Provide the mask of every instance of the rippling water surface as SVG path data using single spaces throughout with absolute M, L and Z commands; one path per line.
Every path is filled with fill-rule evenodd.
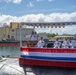
M 5 56 L 9 55 L 12 56 L 16 56 L 14 57 L 18 56 L 16 57 L 20 56 L 20 50 L 18 46 L 13 46 L 15 47 L 0 47 L 0 57 L 1 55 Z

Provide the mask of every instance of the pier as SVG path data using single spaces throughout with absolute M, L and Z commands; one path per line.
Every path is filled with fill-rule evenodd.
M 16 57 L 12 58 L 14 57 L 6 58 L 2 58 L 4 57 L 0 58 L 0 75 L 76 75 L 76 69 L 69 68 L 65 68 L 51 67 L 39 67 L 35 66 L 37 67 L 33 66 L 35 67 L 30 66 L 24 67 L 20 67 L 19 64 L 18 58 Z

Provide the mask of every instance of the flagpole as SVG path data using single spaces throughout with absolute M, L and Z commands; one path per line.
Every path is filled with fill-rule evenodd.
M 20 47 L 22 47 L 22 36 L 21 38 L 22 34 L 22 23 L 20 23 Z

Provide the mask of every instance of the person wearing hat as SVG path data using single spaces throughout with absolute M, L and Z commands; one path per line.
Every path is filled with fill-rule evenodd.
M 64 41 L 62 44 L 62 48 L 69 48 L 71 43 L 70 42 L 66 37 Z
M 61 44 L 58 40 L 58 37 L 54 43 L 54 48 L 60 48 Z
M 32 32 L 30 36 L 30 40 L 33 41 L 38 41 L 38 37 L 39 37 L 37 33 L 33 31 Z
M 76 37 L 74 37 L 74 39 L 71 44 L 72 44 L 72 48 L 76 48 Z
M 36 46 L 42 48 L 45 46 L 45 41 L 44 43 L 43 37 L 40 37 L 40 39 L 37 44 Z
M 34 40 L 37 41 L 38 41 L 39 36 L 35 30 L 34 35 Z

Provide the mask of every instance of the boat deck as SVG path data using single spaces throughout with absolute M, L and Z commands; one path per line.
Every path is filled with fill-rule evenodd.
M 76 69 L 66 68 L 62 68 L 48 67 L 23 67 L 23 68 L 19 66 L 18 58 L 8 58 L 1 60 L 0 58 L 0 75 L 76 75 Z

